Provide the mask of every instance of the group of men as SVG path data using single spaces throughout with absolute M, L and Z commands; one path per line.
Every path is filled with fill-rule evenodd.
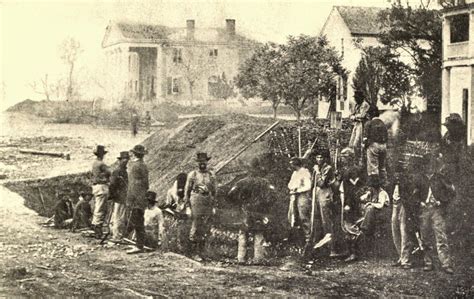
M 349 146 L 341 151 L 338 170 L 334 169 L 329 148 L 320 148 L 307 152 L 302 158 L 294 157 L 289 160 L 293 171 L 288 186 L 290 198 L 288 212 L 289 226 L 303 231 L 302 261 L 309 261 L 316 249 L 328 244 L 330 257 L 346 256 L 345 261 L 350 262 L 359 258 L 359 242 L 372 237 L 377 228 L 377 215 L 386 206 L 392 203 L 392 235 L 400 259 L 394 264 L 408 270 L 413 267 L 412 253 L 416 247 L 424 256 L 424 270 L 429 271 L 434 268 L 428 239 L 429 231 L 433 228 L 439 258 L 444 272 L 453 273 L 453 264 L 448 245 L 446 227 L 446 212 L 450 200 L 456 196 L 455 189 L 445 173 L 457 163 L 451 153 L 461 142 L 458 137 L 460 116 L 450 115 L 445 124 L 449 131 L 442 140 L 441 155 L 428 154 L 412 160 L 408 168 L 397 167 L 390 185 L 387 176 L 386 165 L 388 133 L 385 124 L 375 115 L 369 115 L 369 109 L 365 103 L 358 101 L 351 119 L 356 121 Z M 117 168 L 111 171 L 103 160 L 106 153 L 104 146 L 99 145 L 94 152 L 97 158 L 92 167 L 92 194 L 85 192 L 74 209 L 61 199 L 57 209 L 73 215 L 73 228 L 77 228 L 79 223 L 93 228 L 97 238 L 102 238 L 104 223 L 111 226 L 112 240 L 117 241 L 135 231 L 136 246 L 127 253 L 138 253 L 143 251 L 145 242 L 145 220 L 168 210 L 178 219 L 185 219 L 191 226 L 182 225 L 178 232 L 178 245 L 184 244 L 183 240 L 187 241 L 194 259 L 201 261 L 209 228 L 209 220 L 215 212 L 216 203 L 216 180 L 214 174 L 208 170 L 208 162 L 211 158 L 205 153 L 198 153 L 196 158 L 197 168 L 189 173 L 180 173 L 167 193 L 165 204 L 158 209 L 156 205 L 156 193 L 149 190 L 148 170 L 143 160 L 146 153 L 144 146 L 137 145 L 132 150 L 120 153 Z M 268 169 L 258 157 L 251 161 L 247 176 L 236 182 L 227 195 L 227 199 L 240 206 L 242 221 L 238 241 L 238 263 L 246 263 L 249 234 L 254 234 L 254 264 L 265 260 L 265 233 L 276 195 L 274 186 L 264 177 Z M 106 220 L 108 201 L 113 202 L 111 220 Z M 93 197 L 95 202 L 91 222 L 87 220 L 91 213 L 88 201 Z M 68 215 L 58 214 L 58 221 L 66 219 Z M 68 197 L 61 193 L 60 198 Z M 150 211 L 147 217 L 145 211 Z

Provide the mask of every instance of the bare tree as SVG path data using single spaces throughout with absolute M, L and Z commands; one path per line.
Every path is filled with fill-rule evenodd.
M 39 80 L 39 82 L 37 81 L 30 83 L 29 85 L 35 93 L 40 94 L 45 96 L 47 101 L 48 101 L 52 100 L 50 96 L 53 90 L 52 89 L 48 82 L 48 74 L 45 74 L 44 77 Z
M 72 99 L 75 92 L 74 80 L 73 79 L 74 69 L 79 55 L 82 51 L 79 41 L 78 41 L 71 37 L 64 39 L 61 45 L 60 52 L 61 50 L 61 58 L 68 68 L 68 72 L 66 96 L 66 100 L 68 101 Z

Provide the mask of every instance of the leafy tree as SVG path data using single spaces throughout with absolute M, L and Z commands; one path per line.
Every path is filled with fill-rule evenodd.
M 256 50 L 252 56 L 241 65 L 236 80 L 236 85 L 240 90 L 240 92 L 244 98 L 260 97 L 262 100 L 271 102 L 273 111 L 273 117 L 276 118 L 278 107 L 282 101 L 282 97 L 281 92 L 278 87 L 282 78 L 282 71 L 281 64 L 282 56 L 281 47 L 274 43 L 267 43 Z
M 382 103 L 399 104 L 404 108 L 407 104 L 406 99 L 412 92 L 412 83 L 413 78 L 412 71 L 409 66 L 404 63 L 400 60 L 400 55 L 391 51 L 388 47 L 370 47 L 362 48 L 362 56 L 354 75 L 353 83 L 353 87 L 356 92 L 360 92 L 371 105 L 376 105 L 379 97 Z
M 280 93 L 286 105 L 292 107 L 299 122 L 302 112 L 312 100 L 318 99 L 320 97 L 329 97 L 335 86 L 337 76 L 342 76 L 346 74 L 345 70 L 341 65 L 341 58 L 333 48 L 329 47 L 326 38 L 321 36 L 315 37 L 301 35 L 297 37 L 290 36 L 287 44 L 282 46 L 281 77 L 279 81 L 279 87 Z
M 417 84 L 420 88 L 421 95 L 428 100 L 428 103 L 435 106 L 439 106 L 441 102 L 441 81 L 442 51 L 442 20 L 440 11 L 428 8 L 429 4 L 423 2 L 417 7 L 412 7 L 408 3 L 406 7 L 402 6 L 399 0 L 395 2 L 390 9 L 382 11 L 379 16 L 381 23 L 382 32 L 379 38 L 381 43 L 393 51 L 403 51 L 410 55 L 413 62 L 412 71 Z

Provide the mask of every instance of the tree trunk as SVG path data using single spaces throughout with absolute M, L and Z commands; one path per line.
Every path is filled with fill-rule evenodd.
M 276 119 L 277 117 L 277 113 L 278 105 L 272 105 L 273 111 L 273 119 Z
M 73 88 L 72 78 L 74 66 L 74 62 L 71 62 L 70 67 L 69 75 L 68 80 L 68 84 L 66 100 L 68 101 L 72 98 Z

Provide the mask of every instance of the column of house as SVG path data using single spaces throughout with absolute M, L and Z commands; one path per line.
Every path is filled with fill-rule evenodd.
M 470 77 L 470 82 L 468 103 L 470 104 L 470 112 L 469 110 L 470 115 L 468 118 L 468 123 L 466 124 L 468 127 L 468 144 L 473 144 L 474 142 L 474 102 L 474 10 L 470 10 L 469 15 L 470 15 L 469 30 L 469 50 L 470 72 L 471 76 Z
M 448 45 L 450 41 L 450 22 L 448 17 L 444 15 L 443 22 L 442 32 L 443 44 L 443 58 L 442 81 L 442 96 L 441 119 L 442 123 L 445 118 L 450 112 L 450 90 L 451 68 L 445 65 L 447 58 L 447 51 Z M 443 125 L 441 128 L 443 135 L 446 129 Z

